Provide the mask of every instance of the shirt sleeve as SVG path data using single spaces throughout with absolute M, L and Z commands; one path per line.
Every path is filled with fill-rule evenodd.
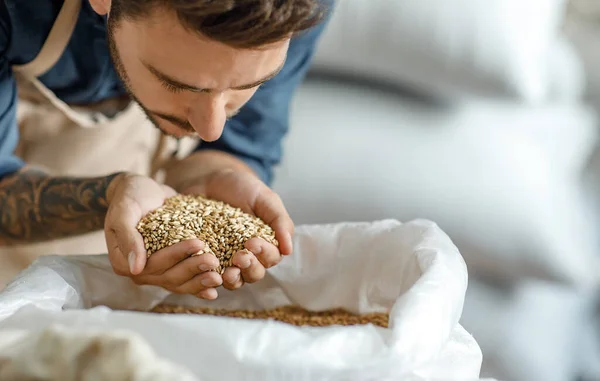
M 19 134 L 16 117 L 17 99 L 18 100 L 16 82 L 11 69 L 7 55 L 7 50 L 9 43 L 9 29 L 6 24 L 6 18 L 5 9 L 0 9 L 0 180 L 7 175 L 18 171 L 24 164 L 22 160 L 14 155 L 15 150 L 19 139 Z M 0 8 L 4 8 L 3 4 Z
M 292 39 L 284 66 L 278 75 L 260 87 L 253 97 L 242 108 L 239 113 L 227 121 L 221 137 L 213 142 L 201 142 L 195 150 L 199 151 L 205 149 L 217 150 L 229 153 L 240 159 L 250 166 L 267 185 L 271 185 L 273 174 L 273 167 L 281 162 L 282 152 L 282 141 L 289 128 L 289 110 L 291 100 L 297 88 L 304 78 L 308 70 L 318 40 L 329 19 L 329 13 L 326 19 L 320 24 Z

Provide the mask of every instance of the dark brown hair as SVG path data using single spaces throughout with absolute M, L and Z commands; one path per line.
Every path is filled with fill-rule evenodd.
M 310 28 L 321 22 L 325 15 L 326 10 L 322 0 L 112 0 L 110 16 L 115 23 L 123 19 L 135 20 L 143 17 L 158 9 L 173 10 L 185 28 L 199 33 L 211 39 L 239 48 L 256 48 L 285 39 Z

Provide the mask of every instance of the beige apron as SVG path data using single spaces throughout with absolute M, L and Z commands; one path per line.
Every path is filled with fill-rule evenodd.
M 118 171 L 127 171 L 151 176 L 160 181 L 162 177 L 161 169 L 169 159 L 186 156 L 196 143 L 193 138 L 178 142 L 161 134 L 151 123 L 137 104 L 127 99 L 113 99 L 91 105 L 73 107 L 60 100 L 37 79 L 54 65 L 63 53 L 75 26 L 81 6 L 81 0 L 66 0 L 38 56 L 27 64 L 13 67 L 18 86 L 19 98 L 17 117 L 20 133 L 20 138 L 16 154 L 29 164 L 43 168 L 53 175 L 66 175 L 86 177 L 106 175 Z M 7 281 L 41 255 L 50 254 L 68 255 L 105 253 L 107 249 L 102 230 L 84 235 L 41 243 L 0 249 L 0 290 Z

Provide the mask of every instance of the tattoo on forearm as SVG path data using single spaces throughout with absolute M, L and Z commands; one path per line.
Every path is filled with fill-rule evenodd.
M 29 243 L 77 235 L 102 229 L 108 206 L 106 198 L 106 191 L 110 183 L 118 174 L 114 174 L 106 177 L 86 178 L 52 177 L 38 170 L 26 169 L 4 179 L 0 184 L 0 241 L 7 243 Z

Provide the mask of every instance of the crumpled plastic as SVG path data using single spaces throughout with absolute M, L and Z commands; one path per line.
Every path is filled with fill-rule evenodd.
M 25 330 L 0 330 L 0 380 L 5 381 L 41 380 L 56 381 L 93 381 L 97 380 L 116 381 L 201 381 L 184 367 L 158 357 L 142 337 L 128 331 L 119 331 L 72 330 L 65 326 L 54 325 L 38 332 L 32 332 Z
M 158 358 L 185 368 L 200 380 L 295 380 L 370 381 L 399 380 L 423 381 L 427 380 L 464 381 L 478 380 L 483 355 L 474 338 L 459 324 L 468 280 L 466 266 L 458 250 L 447 235 L 433 222 L 418 220 L 402 224 L 394 219 L 372 222 L 298 226 L 294 239 L 294 253 L 269 270 L 263 280 L 234 291 L 220 290 L 217 301 L 205 301 L 190 296 L 174 295 L 159 287 L 135 285 L 130 279 L 114 274 L 106 255 L 92 256 L 43 256 L 24 271 L 0 293 L 0 332 L 23 330 L 39 336 L 47 329 L 58 327 L 89 336 L 92 329 L 96 332 L 130 332 L 143 339 L 156 354 L 140 358 L 149 364 Z M 261 309 L 293 304 L 312 310 L 343 308 L 355 313 L 390 312 L 389 329 L 371 325 L 342 327 L 298 327 L 274 321 L 243 320 L 223 317 L 192 315 L 162 315 L 145 312 L 162 302 L 173 304 L 235 309 Z M 0 346 L 0 375 L 8 352 Z M 39 349 L 39 341 L 30 338 L 31 350 Z

